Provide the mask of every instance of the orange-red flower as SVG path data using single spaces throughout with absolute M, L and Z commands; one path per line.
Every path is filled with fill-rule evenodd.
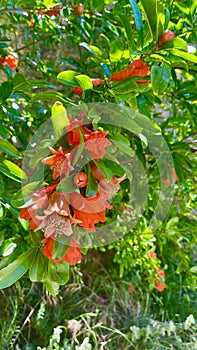
M 55 182 L 55 183 L 49 186 L 47 186 L 33 193 L 32 198 L 32 204 L 26 207 L 21 209 L 20 215 L 19 215 L 22 219 L 31 221 L 30 222 L 30 229 L 32 230 L 36 230 L 39 225 L 40 225 L 41 221 L 37 216 L 37 209 L 46 209 L 49 205 L 49 194 L 50 194 L 54 191 L 56 187 L 59 182 Z
M 172 168 L 170 169 L 173 177 L 174 182 L 177 182 L 178 181 L 178 177 L 176 173 L 175 168 Z M 170 179 L 165 179 L 167 180 L 163 180 L 163 182 L 170 186 L 171 184 L 171 183 Z
M 165 278 L 166 277 L 165 273 L 162 269 L 158 268 L 157 271 L 157 275 L 162 278 Z
M 102 83 L 103 85 L 104 80 L 99 78 L 91 78 L 91 80 L 94 86 L 97 87 L 99 87 Z M 72 88 L 75 94 L 80 95 L 82 95 L 83 91 L 83 88 L 77 86 L 73 86 Z
M 117 72 L 110 77 L 111 79 L 112 80 L 117 81 L 119 82 L 132 77 L 144 77 L 149 75 L 150 73 L 149 69 L 145 62 L 144 62 L 140 59 L 136 60 L 135 60 L 129 64 L 126 68 L 122 70 Z M 136 82 L 140 84 L 149 83 L 149 81 L 145 81 L 138 81 Z
M 93 84 L 93 85 L 97 87 L 101 85 L 102 83 L 103 85 L 104 80 L 99 78 L 93 78 L 91 79 Z
M 39 218 L 40 222 L 36 230 L 44 230 L 44 236 L 48 238 L 49 237 L 54 236 L 58 234 L 63 234 L 67 236 L 71 236 L 73 232 L 72 230 L 71 223 L 68 217 L 69 216 L 64 216 L 52 211 L 52 212 L 47 211 L 46 213 L 45 211 L 45 216 L 36 216 Z
M 157 254 L 154 252 L 149 252 L 151 253 L 147 254 L 147 257 L 150 258 L 157 258 Z
M 77 173 L 74 177 L 74 183 L 79 187 L 77 188 L 82 188 L 87 186 L 88 182 L 88 178 L 87 174 L 83 172 L 81 172 Z
M 4 57 L 0 57 L 0 60 L 2 64 L 6 64 L 12 69 L 14 69 L 18 67 L 19 60 L 18 59 L 15 55 L 11 54 L 8 54 L 7 56 L 3 58 Z
M 136 290 L 136 286 L 132 284 L 129 286 L 129 290 L 132 292 L 134 292 Z
M 58 17 L 60 16 L 60 13 L 63 7 L 62 5 L 58 5 L 54 7 L 53 7 L 48 10 L 46 10 L 46 11 L 42 9 L 40 10 L 39 10 L 38 14 L 42 16 L 46 14 L 47 15 L 51 17 L 53 16 Z
M 103 157 L 105 153 L 105 147 L 111 145 L 110 141 L 106 138 L 107 132 L 93 131 L 92 132 L 84 134 L 84 141 L 85 143 L 84 148 L 89 151 L 92 158 L 95 159 L 99 159 Z
M 80 194 L 76 192 L 75 192 L 71 194 L 70 195 L 70 203 L 72 206 L 74 213 L 74 219 L 76 219 L 80 221 L 79 225 L 91 232 L 96 232 L 94 224 L 101 222 L 105 222 L 106 220 L 105 216 L 106 212 L 106 208 L 107 208 L 111 209 L 112 207 L 100 194 L 98 191 L 94 196 L 89 197 L 85 197 Z
M 81 120 L 69 118 L 70 122 L 71 123 L 67 126 L 66 127 L 68 141 L 69 145 L 73 145 L 75 147 L 79 146 L 80 142 L 80 134 L 79 127 L 82 126 L 83 121 Z
M 63 174 L 65 174 L 67 177 L 69 174 L 70 170 L 73 170 L 73 166 L 72 168 L 71 163 L 70 155 L 71 151 L 65 151 L 65 153 L 60 145 L 58 151 L 55 150 L 51 147 L 49 147 L 50 150 L 53 155 L 42 160 L 42 164 L 43 163 L 50 166 L 53 170 L 53 179 L 56 179 Z
M 105 180 L 105 176 L 104 175 L 98 167 L 92 162 L 90 164 L 91 172 L 95 179 L 99 182 L 103 180 Z
M 166 288 L 166 284 L 163 282 L 161 282 L 155 278 L 154 282 L 155 282 L 156 287 L 159 292 L 164 292 L 162 291 Z
M 175 33 L 170 30 L 166 30 L 164 31 L 163 31 L 160 37 L 158 42 L 158 46 L 160 47 L 167 43 L 169 41 L 173 39 L 174 39 L 175 35 Z
M 41 221 L 36 230 L 44 230 L 44 237 L 54 236 L 58 234 L 63 234 L 67 236 L 71 236 L 73 232 L 72 229 L 71 224 L 76 224 L 80 223 L 79 220 L 74 219 L 70 214 L 69 203 L 68 201 L 69 199 L 68 195 L 60 192 L 54 192 L 50 198 L 50 204 L 46 210 L 44 210 L 44 215 L 40 216 L 37 215 L 37 218 Z
M 69 246 L 64 256 L 60 259 L 53 259 L 52 257 L 54 245 L 54 239 L 50 237 L 48 238 L 44 238 L 42 241 L 45 245 L 42 251 L 43 255 L 47 257 L 48 259 L 53 261 L 56 263 L 58 263 L 62 261 L 65 261 L 70 264 L 75 264 L 82 260 L 82 256 L 81 251 L 79 246 L 76 240 L 72 237 L 71 238 Z
M 76 95 L 82 95 L 83 91 L 83 89 L 82 88 L 77 86 L 73 86 L 73 90 Z
M 70 117 L 70 123 L 66 128 L 66 129 L 68 133 L 67 135 L 69 144 L 74 146 L 75 147 L 79 146 L 80 142 L 80 132 L 83 137 L 84 141 L 84 148 L 90 152 L 92 158 L 95 159 L 100 159 L 105 153 L 105 147 L 111 145 L 110 141 L 106 138 L 107 134 L 107 132 L 93 131 L 86 127 L 87 126 L 82 125 L 82 121 L 80 120 L 74 119 L 73 121 Z

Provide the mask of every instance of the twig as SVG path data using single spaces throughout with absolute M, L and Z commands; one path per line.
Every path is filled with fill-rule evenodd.
M 46 37 L 45 36 L 43 40 L 43 38 L 38 40 L 39 41 L 35 41 L 35 40 L 26 45 L 23 46 L 15 50 L 15 52 L 18 52 L 27 48 L 30 46 L 34 45 L 34 44 L 42 41 L 46 39 L 51 38 L 54 34 L 55 33 L 48 35 Z
M 35 310 L 38 306 L 40 304 L 41 300 L 39 300 L 34 307 L 34 308 L 31 309 L 31 310 L 25 319 L 22 325 L 22 326 L 19 331 L 15 339 L 14 340 L 14 341 L 10 346 L 8 349 L 9 350 L 13 349 L 13 347 L 16 343 L 16 342 L 18 339 L 24 328 L 29 321 L 30 323 L 30 319 L 33 314 Z

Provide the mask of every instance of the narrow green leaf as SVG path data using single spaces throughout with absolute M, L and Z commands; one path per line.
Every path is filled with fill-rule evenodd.
M 87 169 L 88 180 L 88 184 L 86 190 L 86 196 L 91 196 L 95 195 L 98 191 L 98 183 L 95 179 L 91 172 L 91 167 L 90 169 L 89 163 L 86 167 Z
M 135 23 L 136 25 L 136 29 L 138 33 L 140 42 L 142 47 L 143 45 L 143 23 L 141 13 L 139 8 L 135 0 L 129 0 L 132 8 L 133 10 Z
M 91 45 L 88 44 L 84 42 L 80 43 L 80 45 L 81 46 L 85 48 L 90 52 L 98 57 L 102 58 L 102 59 L 106 60 L 106 56 L 103 53 L 98 47 Z
M 11 95 L 13 88 L 13 83 L 10 81 L 5 81 L 7 82 L 3 82 L 0 87 L 0 101 L 4 102 L 4 100 L 5 102 L 10 95 Z
M 8 2 L 8 0 L 0 0 L 0 8 L 1 8 L 7 4 Z
M 82 132 L 80 129 L 81 128 L 78 128 L 80 135 L 80 143 L 78 147 L 77 148 L 72 164 L 73 166 L 76 165 L 84 149 L 84 140 Z
M 76 190 L 77 187 L 74 182 L 74 175 L 71 176 L 67 177 L 66 177 L 62 180 L 61 180 L 56 189 L 58 192 L 71 193 Z
M 96 162 L 98 167 L 99 167 L 98 164 L 99 163 L 101 162 L 103 164 L 110 170 L 111 174 L 115 176 L 115 175 L 120 177 L 124 175 L 125 171 L 122 167 L 118 162 L 118 160 L 114 161 L 110 159 L 104 158 L 98 162 Z M 102 171 L 101 168 L 100 170 Z M 108 179 L 110 179 L 109 177 Z
M 72 100 L 68 100 L 70 99 L 64 97 L 63 94 L 60 93 L 55 91 L 48 91 L 46 92 L 41 92 L 35 95 L 32 99 L 32 101 L 39 101 L 37 100 L 46 101 L 52 101 L 54 102 L 59 101 L 63 103 L 65 103 L 67 101 L 71 102 L 70 101 Z
M 52 254 L 52 258 L 57 260 L 62 258 L 66 253 L 67 249 L 68 250 L 70 239 L 70 237 L 63 234 L 58 234 L 60 235 L 56 235 L 54 246 Z
M 113 139 L 112 142 L 121 150 L 128 155 L 132 157 L 136 156 L 135 155 L 135 152 L 132 150 L 130 146 L 129 146 L 125 143 L 124 142 Z
M 10 142 L 6 141 L 8 140 L 0 139 L 0 151 L 4 152 L 12 156 L 13 157 L 17 158 L 21 158 L 21 154 L 20 153 L 15 146 L 13 146 Z
M 189 15 L 190 11 L 190 8 L 186 5 L 183 3 L 178 2 L 174 2 L 174 5 L 179 8 L 179 10 L 185 14 L 185 15 Z
M 35 254 L 32 260 L 29 271 L 29 277 L 32 282 L 40 281 L 44 281 L 47 276 L 48 263 L 48 259 L 45 258 L 47 257 L 44 257 L 41 250 L 39 249 L 38 249 Z
M 163 63 L 161 66 L 152 66 L 151 71 L 151 81 L 154 93 L 159 96 L 160 95 L 165 91 L 168 86 L 171 76 L 171 70 L 169 66 Z
M 109 53 L 111 62 L 116 62 L 120 60 L 123 54 L 123 44 L 120 40 L 117 40 L 113 41 L 110 45 L 110 49 Z
M 20 189 L 17 193 L 14 194 L 11 200 L 11 205 L 17 208 L 20 208 L 28 206 L 30 204 L 27 202 L 31 201 L 32 197 L 33 194 L 40 183 L 41 182 L 37 181 L 26 185 Z
M 56 102 L 52 107 L 52 113 L 51 117 L 56 140 L 59 140 L 63 133 L 63 130 L 64 132 L 66 126 L 69 125 L 69 120 L 67 116 L 67 112 L 63 105 L 59 102 Z
M 10 286 L 23 276 L 29 268 L 31 264 L 32 260 L 32 256 L 33 257 L 35 253 L 35 249 L 30 249 L 20 255 L 17 259 L 10 264 L 4 268 L 0 270 L 0 288 L 6 288 Z
M 17 165 L 6 159 L 0 158 L 0 172 L 1 172 L 5 175 L 14 180 L 18 182 L 20 182 L 23 180 L 27 180 L 27 177 L 23 170 L 18 167 Z
M 96 161 L 94 159 L 94 162 L 96 165 L 100 170 L 103 174 L 107 180 L 111 180 L 113 175 L 113 173 L 110 168 L 106 165 L 106 161 L 105 163 L 103 158 L 102 160 Z
M 154 40 L 158 41 L 159 36 L 160 36 L 164 29 L 165 17 L 165 12 L 164 7 L 161 1 L 159 0 L 141 0 L 141 3 L 143 7 L 147 17 L 152 33 Z
M 15 75 L 13 79 L 13 90 L 15 91 L 19 91 L 21 90 L 26 91 L 27 89 L 31 89 L 31 85 L 25 78 L 23 74 L 18 73 L 16 74 Z
M 120 17 L 123 28 L 124 27 L 128 43 L 128 46 L 130 49 L 132 45 L 133 47 L 133 33 L 132 26 L 127 17 L 128 16 L 122 15 L 118 16 Z
M 170 40 L 160 48 L 160 50 L 164 50 L 173 48 L 178 49 L 184 50 L 184 51 L 188 52 L 188 49 L 187 44 L 183 39 L 176 37 L 178 38 L 175 38 L 171 40 Z
M 38 281 L 37 275 L 38 267 L 38 261 L 39 251 L 37 251 L 33 257 L 32 260 L 29 270 L 29 277 L 32 282 L 34 282 Z
M 183 51 L 181 51 L 177 49 L 173 49 L 172 48 L 171 53 L 179 57 L 183 58 L 188 61 L 192 61 L 191 62 L 197 63 L 197 56 L 196 56 L 192 54 L 187 53 Z

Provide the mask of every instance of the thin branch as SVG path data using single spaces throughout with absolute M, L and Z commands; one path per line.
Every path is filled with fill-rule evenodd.
M 38 40 L 39 41 L 35 41 L 35 40 L 31 42 L 30 43 L 18 48 L 18 49 L 15 50 L 15 52 L 18 52 L 27 48 L 35 44 L 36 43 L 43 41 L 43 40 L 51 38 L 54 34 L 55 33 L 51 34 L 50 34 L 43 38 Z
M 18 339 L 23 330 L 26 325 L 26 324 L 30 322 L 30 319 L 33 314 L 35 310 L 38 306 L 40 304 L 41 300 L 39 300 L 34 307 L 34 308 L 31 309 L 31 310 L 25 319 L 15 339 L 14 340 L 14 341 L 10 346 L 8 349 L 9 350 L 13 349 L 13 347 L 16 343 L 16 342 Z

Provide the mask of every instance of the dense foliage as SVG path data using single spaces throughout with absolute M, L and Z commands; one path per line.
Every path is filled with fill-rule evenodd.
M 103 0 L 59 2 L 51 0 L 12 1 L 0 0 L 0 119 L 0 216 L 0 285 L 5 313 L 2 317 L 2 348 L 31 349 L 115 349 L 117 341 L 120 349 L 195 349 L 196 285 L 197 204 L 196 187 L 197 174 L 196 160 L 197 108 L 196 1 L 148 0 L 125 0 L 117 1 Z M 57 314 L 51 315 L 57 303 Z

